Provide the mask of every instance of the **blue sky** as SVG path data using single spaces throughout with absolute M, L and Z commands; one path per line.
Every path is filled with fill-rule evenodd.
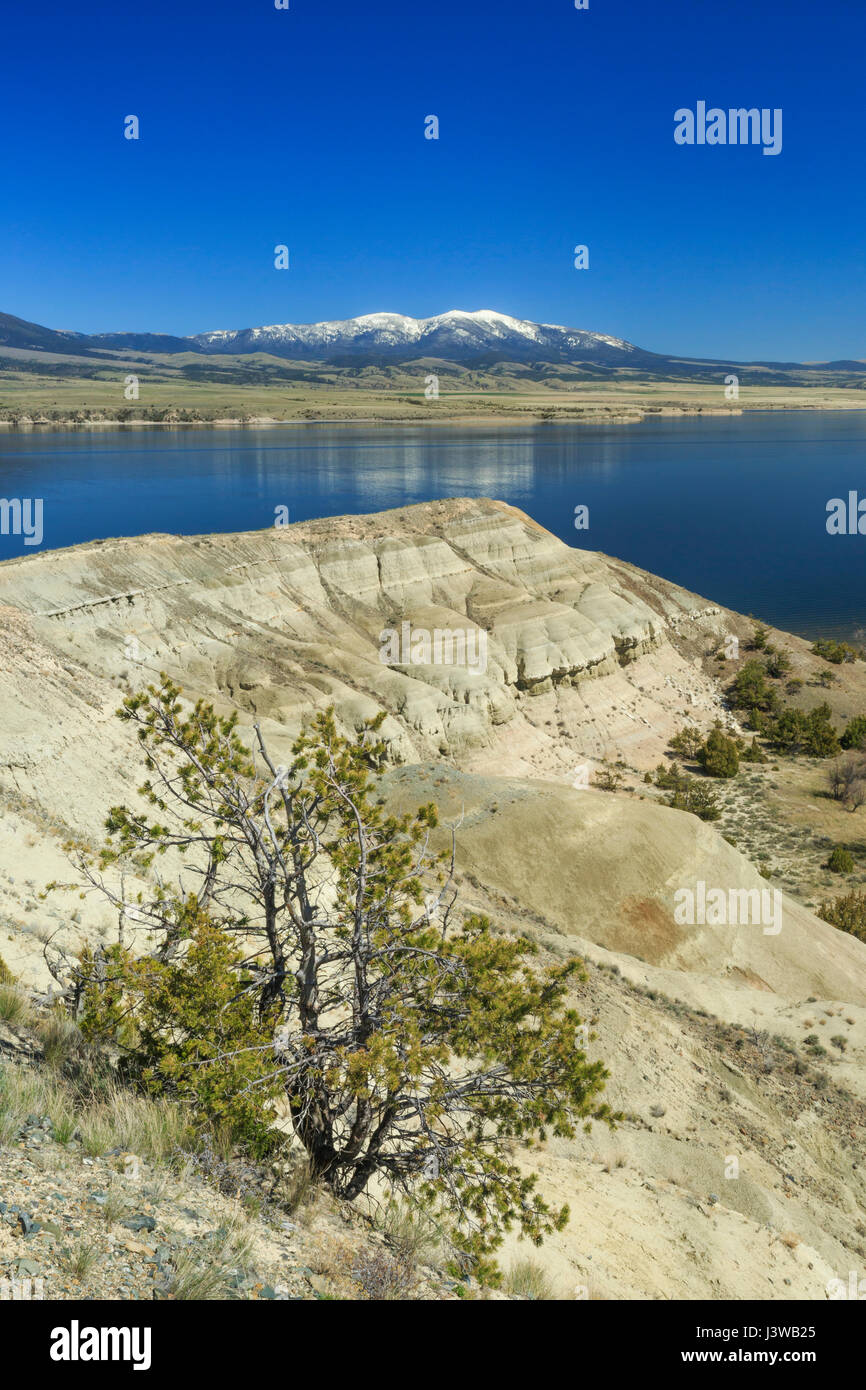
M 140 4 L 46 3 L 8 8 L 3 23 L 4 78 L 0 92 L 0 310 L 58 328 L 179 332 L 345 317 L 385 309 L 424 317 L 451 308 L 482 308 L 611 333 L 655 350 L 740 358 L 810 359 L 866 356 L 866 229 L 862 146 L 866 111 L 862 74 L 866 21 L 863 0 L 644 0 L 594 0 L 581 12 L 568 0 L 293 0 L 287 13 L 268 0 L 149 0 Z M 673 142 L 674 111 L 703 99 L 711 105 L 783 108 L 783 150 L 774 158 L 753 147 L 679 147 Z M 590 246 L 590 270 L 573 269 L 572 247 Z M 274 270 L 273 247 L 290 246 L 291 270 Z M 123 117 L 140 117 L 140 141 L 123 139 Z M 440 140 L 424 140 L 424 117 L 440 118 Z

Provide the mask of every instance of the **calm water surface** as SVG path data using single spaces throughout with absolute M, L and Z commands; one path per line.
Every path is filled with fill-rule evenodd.
M 273 523 L 276 507 L 288 506 L 291 520 L 377 510 L 447 496 L 485 495 L 515 504 L 565 541 L 624 558 L 733 608 L 803 634 L 866 638 L 866 536 L 828 536 L 825 525 L 827 500 L 857 490 L 866 498 L 866 412 L 784 412 L 723 418 L 658 420 L 619 426 L 325 428 L 318 426 L 236 430 L 170 429 L 0 434 L 0 497 L 44 499 L 44 547 L 54 548 L 92 539 L 157 531 L 190 534 L 263 528 Z M 0 558 L 34 551 L 18 536 L 0 535 Z M 574 530 L 575 506 L 589 506 L 589 531 Z

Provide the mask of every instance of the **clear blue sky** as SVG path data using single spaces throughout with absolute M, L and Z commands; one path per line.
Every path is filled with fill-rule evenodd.
M 141 3 L 45 3 L 8 6 L 3 21 L 4 74 L 0 92 L 0 309 L 55 328 L 178 332 L 344 317 L 385 309 L 424 317 L 451 308 L 482 308 L 612 333 L 654 350 L 740 358 L 866 357 L 866 226 L 864 188 L 866 4 L 860 0 L 592 0 L 586 12 L 563 0 L 293 0 L 287 13 L 265 0 L 145 0 Z M 783 108 L 783 153 L 769 158 L 753 147 L 677 147 L 673 111 L 701 100 L 720 106 Z M 574 244 L 590 245 L 590 270 L 572 269 Z M 273 247 L 288 244 L 293 268 L 273 269 Z M 141 140 L 123 139 L 123 117 L 140 116 Z M 422 138 L 427 114 L 441 118 L 440 141 Z

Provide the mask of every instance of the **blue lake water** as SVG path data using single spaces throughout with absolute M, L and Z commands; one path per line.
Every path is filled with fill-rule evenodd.
M 43 547 L 54 548 L 92 539 L 157 531 L 189 534 L 262 528 L 272 525 L 277 507 L 288 507 L 291 520 L 377 510 L 440 497 L 480 495 L 503 499 L 521 508 L 569 544 L 602 550 L 678 582 L 713 600 L 806 636 L 866 637 L 866 535 L 831 536 L 826 531 L 827 500 L 857 491 L 866 498 L 866 412 L 803 412 L 704 418 L 691 417 L 594 428 L 552 424 L 530 427 L 294 427 L 258 429 L 132 429 L 102 432 L 40 430 L 0 436 L 0 498 L 43 498 Z M 0 559 L 33 552 L 21 536 L 0 534 Z M 574 530 L 575 507 L 589 507 L 589 530 Z

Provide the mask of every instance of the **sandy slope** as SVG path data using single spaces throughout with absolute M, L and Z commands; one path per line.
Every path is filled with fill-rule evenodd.
M 778 934 L 756 925 L 692 926 L 675 921 L 675 893 L 700 881 L 723 890 L 774 888 L 715 828 L 661 806 L 635 775 L 627 794 L 573 788 L 575 763 L 623 755 L 635 773 L 656 763 L 684 720 L 729 720 L 709 658 L 725 635 L 746 633 L 744 620 L 672 585 L 602 555 L 570 549 L 505 504 L 459 500 L 238 536 L 113 540 L 0 565 L 0 954 L 31 983 L 46 982 L 41 941 L 54 930 L 70 945 L 112 930 L 107 910 L 90 900 L 40 899 L 42 884 L 66 872 L 61 842 L 70 831 L 93 839 L 109 805 L 131 797 L 140 774 L 126 728 L 112 716 L 123 692 L 167 670 L 189 690 L 261 721 L 279 757 L 307 712 L 333 702 L 347 727 L 383 709 L 393 757 L 403 763 L 386 778 L 389 795 L 402 806 L 434 797 L 446 818 L 460 818 L 459 867 L 465 904 L 484 908 L 503 929 L 530 933 L 552 957 L 579 951 L 593 964 L 580 1001 L 611 1074 L 610 1094 L 627 1117 L 618 1130 L 551 1144 L 537 1158 L 545 1187 L 573 1207 L 570 1227 L 536 1256 L 550 1266 L 564 1297 L 586 1287 L 594 1297 L 824 1297 L 827 1282 L 866 1262 L 866 1196 L 859 1166 L 866 1087 L 866 946 L 820 922 L 802 903 L 784 897 Z M 439 666 L 388 667 L 379 660 L 380 633 L 405 621 L 424 628 L 466 628 L 486 634 L 488 658 L 483 674 Z M 818 1062 L 802 1044 L 814 1032 L 827 1044 Z M 844 1053 L 826 1040 L 844 1037 Z

